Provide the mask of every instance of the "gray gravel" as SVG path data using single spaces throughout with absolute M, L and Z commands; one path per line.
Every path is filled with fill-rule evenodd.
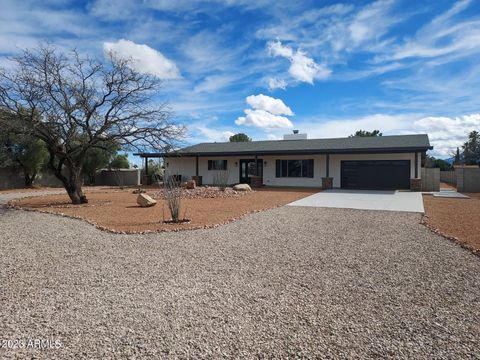
M 210 230 L 144 235 L 116 235 L 104 233 L 81 221 L 44 214 L 11 210 L 0 210 L 0 338 L 5 339 L 48 339 L 61 341 L 60 349 L 0 349 L 0 358 L 54 358 L 61 359 L 102 358 L 270 358 L 274 357 L 335 358 L 480 358 L 480 259 L 456 245 L 432 233 L 419 223 L 420 215 L 407 213 L 292 207 L 283 207 L 248 216 L 238 221 Z
M 5 204 L 14 199 L 18 199 L 33 196 L 53 195 L 60 194 L 66 194 L 66 191 L 62 189 L 54 189 L 50 190 L 46 190 L 26 191 L 4 193 L 0 193 L 0 206 Z

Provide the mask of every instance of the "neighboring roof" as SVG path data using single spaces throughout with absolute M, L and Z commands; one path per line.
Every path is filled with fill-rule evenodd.
M 169 156 L 241 155 L 296 154 L 333 153 L 374 152 L 384 152 L 389 151 L 394 152 L 425 151 L 433 148 L 429 142 L 428 135 L 424 134 L 418 134 L 416 135 L 405 135 L 370 137 L 358 137 L 340 138 L 320 139 L 282 140 L 239 142 L 203 143 L 183 148 L 174 152 L 170 152 L 166 154 L 158 153 L 147 153 L 135 154 L 143 157 L 152 156 Z

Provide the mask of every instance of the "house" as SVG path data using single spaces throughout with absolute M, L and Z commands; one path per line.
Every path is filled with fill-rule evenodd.
M 228 171 L 228 183 L 249 183 L 253 186 L 286 186 L 361 189 L 413 189 L 418 190 L 421 186 L 421 157 L 431 148 L 427 134 L 371 137 L 359 137 L 320 139 L 307 139 L 306 134 L 293 133 L 285 136 L 283 140 L 242 142 L 201 143 L 163 154 L 136 154 L 146 158 L 156 156 L 164 156 L 166 169 L 169 173 L 181 175 L 182 180 L 195 179 L 198 183 L 213 184 L 215 176 L 220 171 Z

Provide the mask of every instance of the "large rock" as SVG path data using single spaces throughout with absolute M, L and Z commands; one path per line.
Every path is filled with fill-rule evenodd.
M 137 198 L 137 204 L 142 207 L 150 207 L 156 205 L 157 201 L 152 198 L 148 195 L 144 194 L 139 194 Z
M 188 189 L 194 189 L 196 188 L 196 184 L 195 180 L 189 180 L 188 182 L 187 180 L 186 187 Z
M 233 187 L 233 190 L 238 191 L 252 191 L 251 187 L 247 184 L 238 184 Z
M 181 187 L 185 189 L 194 189 L 196 188 L 196 184 L 195 180 L 191 180 L 183 182 L 182 181 Z

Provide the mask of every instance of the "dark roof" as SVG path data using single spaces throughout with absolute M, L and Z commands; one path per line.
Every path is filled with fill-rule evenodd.
M 293 153 L 298 154 L 330 153 L 375 152 L 384 152 L 388 151 L 395 152 L 425 151 L 431 148 L 427 134 L 418 134 L 416 135 L 404 135 L 372 137 L 360 137 L 317 139 L 283 140 L 240 142 L 201 143 L 172 152 L 166 154 L 156 153 L 151 153 L 135 154 L 142 156 L 158 156 L 162 155 L 169 156 L 224 155 L 246 155 L 289 154 Z

